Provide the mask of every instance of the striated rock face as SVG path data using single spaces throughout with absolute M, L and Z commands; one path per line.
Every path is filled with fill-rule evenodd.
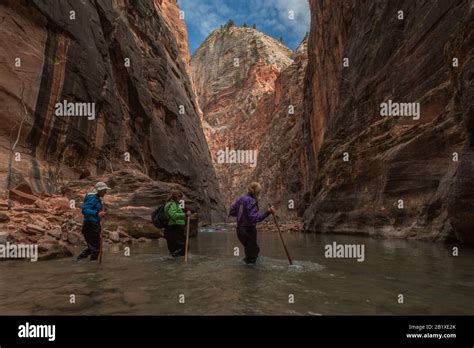
M 293 63 L 291 50 L 278 41 L 252 28 L 228 27 L 213 32 L 198 49 L 192 57 L 191 64 L 195 88 L 203 115 L 203 126 L 219 180 L 220 186 L 227 205 L 238 195 L 243 193 L 243 189 L 258 163 L 254 156 L 261 156 L 259 152 L 263 135 L 272 127 L 272 118 L 275 88 L 275 82 L 281 71 Z M 250 157 L 236 157 L 236 162 L 240 159 L 242 163 L 232 163 L 232 151 L 253 151 L 245 153 Z M 227 149 L 228 156 L 221 156 Z
M 191 71 L 190 66 L 190 52 L 188 42 L 188 36 L 184 18 L 181 14 L 176 0 L 153 0 L 158 12 L 162 14 L 165 21 L 175 38 L 175 42 L 178 48 L 179 52 L 179 57 L 185 65 L 185 69 L 189 76 Z
M 305 230 L 321 233 L 354 233 L 435 240 L 457 239 L 463 242 L 474 242 L 473 109 L 472 97 L 473 59 L 473 9 L 469 1 L 385 1 L 381 2 L 361 1 L 324 1 L 310 0 L 312 21 L 308 47 L 309 60 L 305 85 L 305 110 L 304 123 L 308 184 L 312 185 L 306 200 Z M 415 102 L 420 104 L 420 118 L 380 116 L 380 104 L 389 100 L 396 102 Z M 349 58 L 349 66 L 343 67 L 345 57 Z M 403 11 L 403 19 L 399 19 L 399 10 Z M 452 63 L 454 58 L 458 58 L 458 65 Z
M 305 184 L 309 181 L 305 178 L 307 163 L 303 143 L 303 88 L 308 58 L 307 53 L 307 40 L 305 39 L 291 56 L 293 62 L 281 72 L 275 82 L 275 89 L 273 95 L 268 100 L 264 108 L 269 114 L 270 126 L 261 138 L 260 148 L 257 165 L 254 172 L 250 175 L 247 181 L 257 181 L 261 183 L 264 194 L 264 199 L 273 204 L 277 209 L 279 215 L 292 220 L 303 214 L 302 196 L 308 189 Z
M 50 193 L 58 191 L 61 182 L 126 168 L 138 170 L 154 180 L 179 184 L 195 193 L 202 218 L 209 221 L 222 217 L 223 208 L 216 178 L 203 132 L 192 86 L 189 76 L 189 49 L 187 45 L 185 25 L 179 17 L 179 10 L 175 0 L 120 1 L 10 1 L 0 3 L 0 47 L 9 49 L 0 49 L 0 122 L 5 125 L 0 132 L 0 184 L 6 186 L 10 148 L 19 133 L 19 140 L 15 150 L 21 157 L 21 161 L 14 161 L 11 188 L 26 182 L 35 193 Z M 95 113 L 94 118 L 55 116 L 55 104 L 65 100 L 71 103 L 94 103 Z

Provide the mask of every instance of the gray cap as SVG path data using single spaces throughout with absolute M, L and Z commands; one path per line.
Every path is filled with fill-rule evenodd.
M 97 191 L 108 190 L 111 188 L 109 187 L 103 182 L 98 182 L 97 184 L 96 182 L 95 188 Z

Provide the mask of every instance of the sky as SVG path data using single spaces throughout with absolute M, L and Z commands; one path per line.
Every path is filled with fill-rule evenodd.
M 245 22 L 251 27 L 255 22 L 257 29 L 278 40 L 282 37 L 284 44 L 294 51 L 309 30 L 310 22 L 310 18 L 308 0 L 178 0 L 178 4 L 184 12 L 184 16 L 187 26 L 191 55 L 195 51 L 212 31 L 223 25 L 231 18 L 237 26 L 241 26 Z M 294 15 L 294 19 L 289 19 L 291 10 Z

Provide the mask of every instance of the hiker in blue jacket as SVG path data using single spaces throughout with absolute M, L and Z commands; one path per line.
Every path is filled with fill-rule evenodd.
M 86 194 L 82 208 L 82 213 L 84 216 L 82 231 L 88 247 L 76 258 L 79 260 L 86 258 L 90 255 L 90 260 L 93 261 L 98 259 L 100 251 L 100 245 L 101 231 L 100 220 L 106 215 L 101 198 L 104 197 L 107 192 L 110 188 L 103 182 L 98 182 L 95 186 L 93 190 Z
M 257 233 L 256 224 L 262 221 L 271 214 L 275 213 L 275 209 L 272 205 L 267 211 L 263 213 L 259 211 L 258 202 L 258 197 L 261 190 L 260 184 L 256 182 L 252 182 L 248 188 L 248 193 L 237 199 L 232 205 L 229 212 L 229 217 L 237 217 L 237 235 L 240 241 L 244 245 L 245 251 L 245 255 L 244 262 L 247 264 L 254 264 L 257 260 L 260 249 L 257 243 Z

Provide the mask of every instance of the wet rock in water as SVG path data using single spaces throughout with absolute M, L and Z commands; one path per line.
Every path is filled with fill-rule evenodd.
M 10 221 L 10 217 L 6 214 L 0 212 L 0 223 L 5 223 Z
M 114 242 L 116 243 L 120 241 L 120 237 L 118 232 L 114 231 L 110 231 L 108 234 L 109 239 Z
M 130 236 L 122 226 L 118 226 L 116 231 L 119 235 L 120 238 L 130 238 Z
M 48 260 L 57 258 L 61 258 L 73 256 L 73 251 L 71 247 L 62 242 L 53 241 L 55 242 L 38 245 L 39 256 L 37 260 Z
M 75 294 L 75 303 L 70 303 L 70 300 L 64 301 L 58 301 L 56 296 L 49 295 L 45 296 L 36 297 L 33 301 L 35 306 L 44 309 L 52 315 L 58 314 L 59 315 L 63 315 L 66 313 L 73 313 L 76 311 L 82 311 L 92 307 L 96 304 L 94 297 L 91 290 L 87 289 L 81 289 L 76 286 L 74 289 L 64 293 Z
M 138 290 L 134 290 L 136 291 L 127 291 L 123 293 L 123 298 L 125 303 L 132 305 L 142 304 L 150 302 L 151 298 L 149 294 L 144 291 Z
M 14 239 L 13 235 L 9 232 L 6 232 L 0 231 L 0 244 L 6 244 L 8 242 L 12 242 Z
M 119 241 L 121 241 L 121 243 L 126 244 L 132 244 L 133 242 L 132 243 L 132 238 L 123 238 Z

